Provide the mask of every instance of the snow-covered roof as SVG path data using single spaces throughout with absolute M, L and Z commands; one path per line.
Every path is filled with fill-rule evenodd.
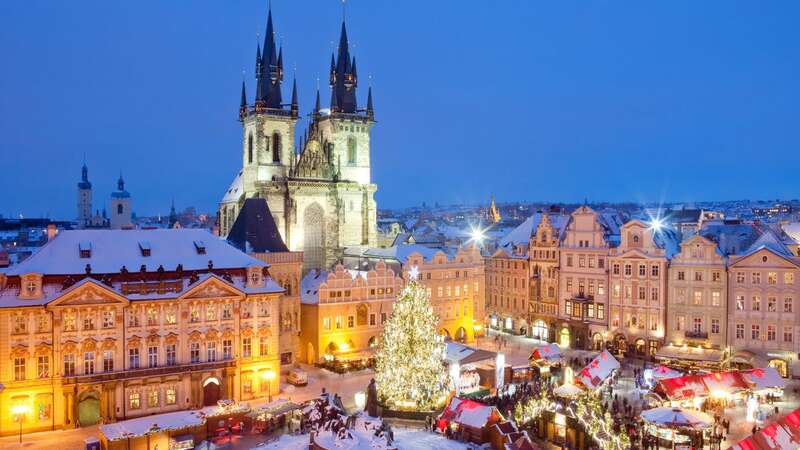
M 384 259 L 393 259 L 398 261 L 403 264 L 406 264 L 408 258 L 412 253 L 420 253 L 425 261 L 430 261 L 437 253 L 441 252 L 445 254 L 448 258 L 452 257 L 448 249 L 442 249 L 432 248 L 418 244 L 400 244 L 385 248 L 369 248 L 362 255 L 368 257 Z
M 535 234 L 538 226 L 544 214 L 542 213 L 535 213 L 498 241 L 498 247 L 503 247 L 517 245 L 527 245 L 532 234 Z M 552 226 L 560 240 L 562 239 L 570 218 L 570 216 L 554 214 L 548 214 Z
M 761 235 L 748 249 L 744 254 L 751 254 L 763 248 L 767 248 L 777 254 L 786 257 L 790 257 L 794 256 L 792 252 L 784 243 L 776 233 L 770 229 L 765 229 Z
M 787 223 L 781 225 L 783 232 L 787 235 L 794 241 L 800 243 L 800 222 L 793 222 Z
M 131 272 L 139 271 L 143 264 L 148 272 L 155 271 L 161 266 L 168 271 L 173 271 L 180 263 L 185 271 L 196 270 L 207 270 L 211 260 L 214 269 L 244 268 L 250 266 L 267 266 L 267 264 L 249 256 L 203 229 L 165 229 L 137 230 L 64 230 L 25 261 L 8 269 L 7 275 L 19 275 L 27 273 L 40 273 L 46 275 L 73 275 L 85 273 L 87 264 L 91 266 L 91 272 L 95 274 L 106 274 L 119 273 L 123 265 Z M 90 247 L 89 254 L 80 251 Z
M 300 291 L 301 297 L 301 303 L 306 304 L 319 304 L 319 293 L 318 295 L 319 288 L 322 283 L 327 281 L 328 276 L 328 272 L 316 269 L 312 269 L 301 281 Z
M 196 411 L 180 411 L 176 412 L 141 417 L 104 425 L 100 425 L 100 430 L 109 441 L 125 439 L 129 437 L 134 437 L 143 436 L 155 429 L 160 431 L 173 430 L 179 430 L 202 425 L 205 423 L 205 417 Z
M 663 249 L 667 258 L 670 259 L 675 255 L 680 252 L 680 244 L 681 240 L 679 235 L 674 229 L 664 227 L 653 233 L 653 238 L 656 246 Z
M 751 224 L 738 223 L 728 223 L 717 221 L 705 223 L 699 233 L 700 235 L 717 243 L 720 251 L 726 255 L 733 255 L 743 253 L 759 236 L 757 229 Z
M 240 170 L 226 191 L 222 199 L 221 203 L 238 202 L 241 196 L 244 192 L 243 185 L 243 170 Z
M 604 350 L 576 375 L 576 379 L 580 381 L 585 386 L 594 390 L 604 382 L 611 374 L 614 370 L 620 368 L 620 363 L 606 350 Z

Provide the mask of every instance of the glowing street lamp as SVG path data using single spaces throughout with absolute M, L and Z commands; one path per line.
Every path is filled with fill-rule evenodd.
M 26 416 L 30 411 L 30 407 L 23 404 L 12 406 L 11 413 L 14 417 L 14 421 L 18 422 L 20 426 L 19 433 L 19 443 L 22 444 L 22 438 L 23 422 Z
M 470 232 L 471 240 L 479 244 L 481 244 L 485 238 L 484 230 L 481 229 L 477 227 L 473 227 Z
M 664 227 L 664 221 L 662 218 L 656 217 L 651 220 L 649 226 L 650 224 L 650 229 L 651 229 L 656 232 L 660 232 Z
M 275 374 L 273 370 L 268 370 L 264 372 L 263 372 L 262 376 L 263 378 L 267 383 L 268 398 L 268 402 L 271 403 L 272 402 L 271 387 L 271 381 L 275 378 Z

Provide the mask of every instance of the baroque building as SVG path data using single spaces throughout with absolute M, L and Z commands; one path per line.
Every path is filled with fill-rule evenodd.
M 22 424 L 24 432 L 62 429 L 214 404 L 219 399 L 250 400 L 278 392 L 278 382 L 269 383 L 265 374 L 279 375 L 280 303 L 284 289 L 269 277 L 268 264 L 242 253 L 204 230 L 96 230 L 62 231 L 32 257 L 0 274 L 0 357 L 6 363 L 0 364 L 0 403 L 5 411 L 20 404 L 30 410 Z M 0 434 L 18 433 L 19 427 L 10 414 L 0 414 Z
M 344 247 L 373 247 L 377 245 L 376 207 L 374 196 L 377 186 L 371 181 L 371 129 L 375 122 L 370 88 L 365 107 L 360 109 L 357 99 L 358 75 L 355 57 L 351 56 L 345 23 L 342 23 L 337 56 L 331 55 L 329 79 L 331 91 L 329 108 L 322 108 L 319 90 L 309 124 L 302 137 L 295 136 L 299 110 L 296 80 L 293 84 L 291 102 L 283 103 L 281 91 L 284 73 L 282 48 L 276 46 L 272 18 L 270 10 L 263 48 L 257 47 L 255 70 L 256 88 L 254 103 L 249 102 L 243 82 L 239 117 L 242 124 L 242 168 L 225 194 L 219 206 L 219 234 L 227 237 L 246 199 L 256 197 L 265 198 L 283 240 L 291 251 L 303 251 L 306 268 L 330 267 L 342 258 Z M 295 151 L 295 142 L 299 142 L 300 152 Z
M 609 340 L 608 329 L 609 298 L 608 294 L 609 280 L 608 260 L 611 248 L 617 245 L 619 240 L 619 227 L 623 220 L 616 214 L 599 214 L 585 204 L 573 211 L 561 245 L 561 262 L 559 274 L 559 316 L 563 322 L 556 340 L 559 344 L 569 343 L 578 348 L 602 349 Z

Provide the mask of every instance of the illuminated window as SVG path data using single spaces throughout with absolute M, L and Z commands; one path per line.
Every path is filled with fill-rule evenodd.
M 139 317 L 137 313 L 137 311 L 133 310 L 129 312 L 128 321 L 128 326 L 131 327 L 136 327 L 140 326 Z
M 752 311 L 760 311 L 760 306 L 761 304 L 760 297 L 756 295 L 752 297 Z
M 736 298 L 736 310 L 739 311 L 744 311 L 745 305 L 745 300 L 744 295 L 737 295 Z
M 83 329 L 86 330 L 94 330 L 95 326 L 95 324 L 94 317 L 88 313 L 83 317 Z
M 601 320 L 605 319 L 605 305 L 603 304 L 598 304 L 596 305 L 597 311 L 597 320 Z
M 259 304 L 259 316 L 262 317 L 269 317 L 270 313 L 269 308 L 269 304 L 266 300 L 262 300 Z
M 791 297 L 785 297 L 784 300 L 783 309 L 784 313 L 793 313 L 793 298 Z
M 758 272 L 755 272 L 751 273 L 751 283 L 754 284 L 760 284 L 761 282 L 761 274 Z
M 158 407 L 160 402 L 159 401 L 159 391 L 157 390 L 153 390 L 149 392 L 148 397 L 148 407 L 152 408 L 154 407 Z
M 751 326 L 751 339 L 754 340 L 759 340 L 760 338 L 760 325 L 755 325 L 755 324 Z
M 165 320 L 166 324 L 171 325 L 173 325 L 177 323 L 177 315 L 175 310 L 172 306 L 166 311 L 165 316 Z
M 352 328 L 356 325 L 355 324 L 354 316 L 350 315 L 347 319 L 347 324 L 348 328 Z
M 148 307 L 146 311 L 146 315 L 147 325 L 150 326 L 158 326 L 158 310 L 154 307 Z
M 102 323 L 102 327 L 105 329 L 112 328 L 114 327 L 114 311 L 103 311 Z
M 222 319 L 224 320 L 228 320 L 232 318 L 232 305 L 229 303 L 225 303 L 224 305 L 223 303 L 223 308 Z
M 190 345 L 190 362 L 193 363 L 198 363 L 200 360 L 200 344 L 196 342 L 192 342 Z
M 768 297 L 768 305 L 767 303 L 768 308 L 767 312 L 777 312 L 777 298 L 775 297 Z
M 140 399 L 140 395 L 138 392 L 134 392 L 129 394 L 129 409 L 139 409 L 141 406 Z
M 192 323 L 196 323 L 200 321 L 200 316 L 199 307 L 195 305 L 193 305 L 190 309 L 190 322 Z
M 13 326 L 14 334 L 22 334 L 27 333 L 27 317 L 23 315 L 14 315 L 13 318 Z
M 323 329 L 326 330 L 331 330 L 331 318 L 329 317 L 323 317 Z
M 711 321 L 711 333 L 714 334 L 719 334 L 720 332 L 720 320 L 716 318 L 712 318 Z
M 789 272 L 785 272 L 787 273 L 784 273 L 784 284 L 794 284 L 794 273 Z
M 165 394 L 165 403 L 168 405 L 172 405 L 176 404 L 177 400 L 176 389 L 171 387 L 166 389 Z
M 693 305 L 702 305 L 703 303 L 703 292 L 700 290 L 695 290 L 693 293 Z
M 768 284 L 773 285 L 777 284 L 777 281 L 778 277 L 776 272 L 768 272 L 767 274 L 767 278 Z
M 745 325 L 740 323 L 735 325 L 735 331 L 736 339 L 744 339 L 745 337 Z
M 269 354 L 269 338 L 265 337 L 261 337 L 259 341 L 259 352 L 260 356 L 268 356 Z
M 210 305 L 206 305 L 206 320 L 209 321 L 215 321 L 217 318 L 217 314 L 216 305 L 212 305 L 208 304 Z
M 712 306 L 720 306 L 721 304 L 721 292 L 719 291 L 712 291 L 711 295 L 712 299 Z
M 768 325 L 767 328 L 767 340 L 770 341 L 775 341 L 776 339 L 776 327 L 773 325 Z

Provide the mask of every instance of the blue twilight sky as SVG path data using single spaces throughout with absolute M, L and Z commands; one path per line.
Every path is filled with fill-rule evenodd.
M 500 200 L 690 200 L 797 197 L 800 54 L 800 2 L 792 1 L 497 1 L 350 0 L 347 7 L 348 30 L 360 74 L 360 102 L 366 101 L 367 74 L 372 74 L 377 124 L 373 134 L 372 163 L 379 207 L 393 207 L 435 202 L 485 202 L 492 192 Z M 255 93 L 252 76 L 257 32 L 264 34 L 267 0 L 212 0 L 62 1 L 8 0 L 0 2 L 0 152 L 2 163 L 0 213 L 74 218 L 81 159 L 86 153 L 97 209 L 104 205 L 121 169 L 139 215 L 166 212 L 173 197 L 179 208 L 190 205 L 211 211 L 241 165 L 240 126 L 236 120 L 242 69 L 246 69 L 249 94 Z M 327 68 L 342 18 L 339 0 L 273 0 L 276 33 L 283 39 L 286 70 L 285 98 L 289 98 L 292 73 L 296 66 L 302 114 L 311 110 L 317 78 L 322 79 L 324 103 L 328 101 Z

